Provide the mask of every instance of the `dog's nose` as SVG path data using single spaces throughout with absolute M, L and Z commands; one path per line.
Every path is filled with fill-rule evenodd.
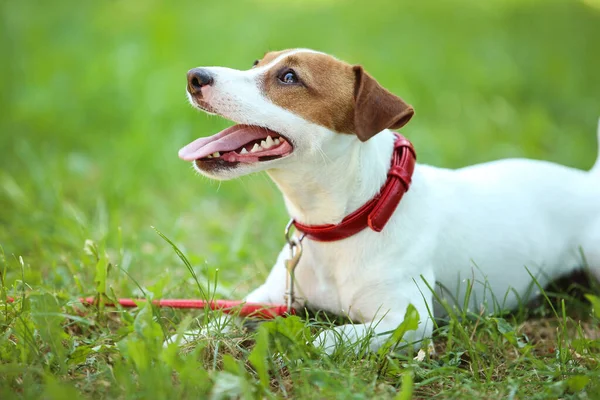
M 199 93 L 202 87 L 211 85 L 214 83 L 214 79 L 210 72 L 205 69 L 201 68 L 195 68 L 190 70 L 187 74 L 188 84 L 188 89 L 191 94 Z

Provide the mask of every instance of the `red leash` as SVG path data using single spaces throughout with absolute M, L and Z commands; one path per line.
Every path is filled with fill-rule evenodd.
M 284 316 L 296 314 L 293 308 L 289 314 L 286 305 L 254 303 L 250 303 L 242 301 L 222 300 L 209 301 L 190 299 L 162 299 L 151 302 L 158 307 L 165 307 L 181 309 L 205 309 L 218 310 L 228 314 L 234 314 L 243 317 L 262 319 L 272 319 L 278 316 Z M 123 298 L 118 300 L 119 305 L 126 308 L 133 308 L 138 306 L 138 303 L 145 303 L 146 299 L 137 299 Z M 89 305 L 93 305 L 97 304 L 95 297 L 88 297 L 78 299 L 82 304 Z M 14 302 L 14 298 L 8 297 L 8 303 Z M 105 303 L 106 306 L 113 307 L 115 303 Z

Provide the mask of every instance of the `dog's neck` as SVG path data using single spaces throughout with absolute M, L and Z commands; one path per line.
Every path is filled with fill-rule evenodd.
M 306 159 L 300 160 L 291 168 L 268 170 L 269 175 L 283 193 L 287 208 L 292 218 L 304 224 L 316 225 L 325 224 L 337 224 L 346 216 L 374 197 L 385 183 L 390 165 L 394 139 L 393 133 L 386 130 L 363 143 L 348 135 L 341 139 L 342 145 L 338 146 L 339 154 L 329 154 L 327 158 L 317 152 Z

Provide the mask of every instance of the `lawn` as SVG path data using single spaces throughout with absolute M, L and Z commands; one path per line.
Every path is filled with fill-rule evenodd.
M 175 344 L 163 349 L 162 341 L 176 331 L 205 324 L 217 315 L 146 307 L 135 310 L 80 306 L 79 296 L 171 298 L 201 298 L 201 290 L 217 298 L 240 298 L 264 280 L 281 246 L 287 217 L 280 193 L 264 174 L 220 184 L 198 176 L 177 155 L 177 149 L 197 137 L 211 134 L 231 123 L 193 111 L 184 96 L 186 70 L 198 65 L 222 65 L 245 70 L 266 51 L 294 47 L 316 48 L 363 66 L 385 86 L 415 106 L 417 116 L 401 131 L 414 142 L 420 162 L 452 168 L 505 157 L 542 158 L 582 169 L 590 168 L 596 157 L 595 129 L 600 110 L 600 1 L 481 0 L 363 2 L 338 0 L 179 2 L 144 0 L 77 2 L 76 1 L 0 1 L 0 150 L 0 398 L 52 399 L 281 398 L 400 398 L 600 398 L 600 332 L 597 288 L 571 284 L 548 288 L 536 303 L 504 315 L 459 314 L 441 322 L 432 339 L 438 352 L 415 361 L 415 354 L 392 351 L 358 355 L 344 348 L 329 358 L 309 342 L 328 323 L 325 318 L 294 317 L 260 325 L 257 330 L 218 331 L 181 349 Z M 158 232 L 172 241 L 190 263 L 199 284 L 174 249 Z

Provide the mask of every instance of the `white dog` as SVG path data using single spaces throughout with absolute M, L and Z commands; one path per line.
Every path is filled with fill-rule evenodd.
M 400 129 L 413 116 L 413 108 L 378 84 L 362 67 L 350 65 L 331 56 L 311 50 L 299 49 L 268 53 L 247 71 L 218 67 L 196 68 L 188 72 L 187 96 L 195 107 L 240 123 L 211 137 L 198 139 L 181 149 L 178 156 L 193 163 L 199 173 L 215 179 L 229 179 L 265 169 L 284 195 L 286 206 L 300 233 L 304 232 L 303 253 L 295 272 L 295 308 L 308 307 L 349 317 L 354 323 L 321 333 L 320 340 L 330 352 L 338 339 L 354 342 L 372 332 L 371 347 L 374 351 L 403 320 L 408 304 L 414 305 L 421 318 L 419 327 L 404 339 L 415 342 L 432 334 L 431 310 L 436 317 L 443 310 L 434 306 L 432 287 L 440 297 L 461 306 L 470 284 L 469 308 L 489 312 L 513 308 L 533 295 L 532 276 L 543 286 L 552 279 L 586 265 L 600 278 L 600 160 L 589 173 L 542 161 L 515 159 L 497 161 L 455 170 L 443 169 L 419 164 L 415 166 L 411 145 L 388 129 Z M 284 248 L 265 283 L 247 296 L 249 302 L 284 303 L 287 274 L 284 264 L 290 253 Z

